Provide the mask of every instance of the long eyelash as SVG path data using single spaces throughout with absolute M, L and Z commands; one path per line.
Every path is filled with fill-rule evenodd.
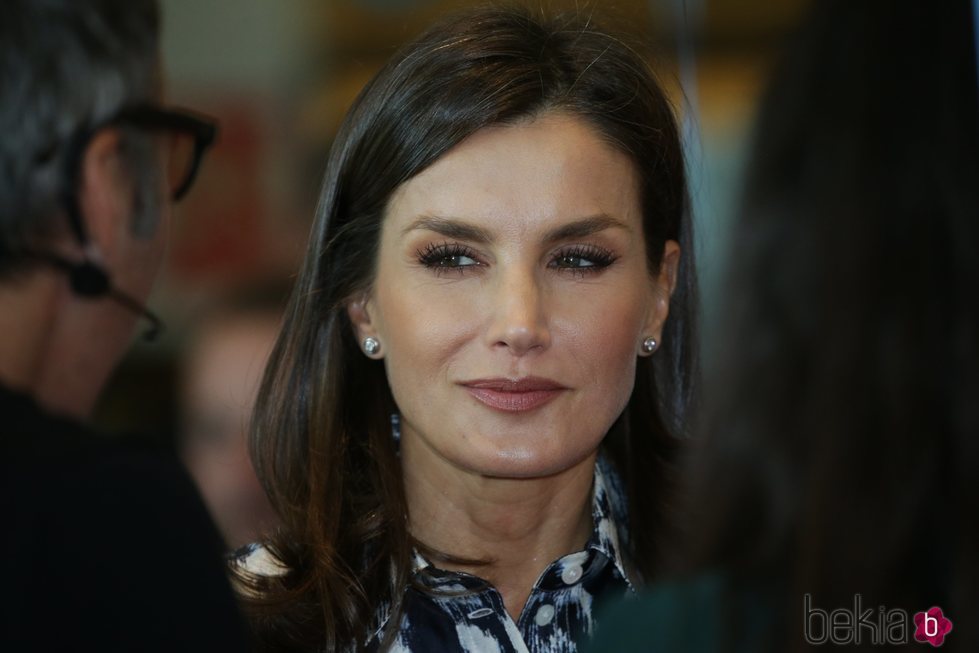
M 596 246 L 575 245 L 570 248 L 560 252 L 560 256 L 577 257 L 588 259 L 594 262 L 596 267 L 605 267 L 612 264 L 617 258 L 610 250 Z
M 582 276 L 597 273 L 612 265 L 619 258 L 610 250 L 593 245 L 575 245 L 558 252 L 554 259 L 569 258 L 583 258 L 592 262 L 594 266 L 582 267 L 559 268 L 563 271 Z
M 441 242 L 443 243 L 431 243 L 418 250 L 416 254 L 419 262 L 423 265 L 441 272 L 452 270 L 462 271 L 463 267 L 446 266 L 441 264 L 445 259 L 455 257 L 467 257 L 476 260 L 476 254 L 470 247 L 456 243 Z

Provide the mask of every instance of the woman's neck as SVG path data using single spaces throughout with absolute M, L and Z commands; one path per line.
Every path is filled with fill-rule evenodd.
M 536 580 L 548 565 L 559 557 L 583 549 L 592 530 L 591 497 L 596 453 L 570 468 L 552 476 L 540 478 L 492 478 L 463 470 L 436 456 L 422 444 L 416 446 L 409 440 L 402 440 L 402 461 L 412 536 L 439 552 L 462 559 L 487 562 L 487 564 L 467 565 L 438 562 L 441 568 L 470 573 L 489 581 L 501 593 L 507 611 L 517 621 Z

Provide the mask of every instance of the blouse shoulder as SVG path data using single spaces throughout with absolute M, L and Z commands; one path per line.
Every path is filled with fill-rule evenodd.
M 229 565 L 234 571 L 257 577 L 278 577 L 286 575 L 289 570 L 285 565 L 274 556 L 264 544 L 257 542 L 245 545 L 229 555 Z

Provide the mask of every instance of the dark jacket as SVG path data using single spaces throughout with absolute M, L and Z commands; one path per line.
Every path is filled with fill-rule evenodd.
M 222 564 L 220 539 L 193 484 L 174 455 L 98 436 L 78 423 L 45 413 L 29 398 L 0 386 L 0 557 L 4 592 L 0 602 L 0 651 L 246 651 L 244 628 Z
M 584 653 L 752 653 L 781 650 L 777 643 L 785 641 L 775 619 L 775 610 L 763 592 L 736 588 L 722 574 L 704 574 L 687 580 L 653 584 L 636 598 L 608 606 L 600 616 L 600 624 L 596 636 L 584 649 Z

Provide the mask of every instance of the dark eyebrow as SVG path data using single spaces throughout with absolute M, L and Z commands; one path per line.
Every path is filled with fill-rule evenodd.
M 607 214 L 600 214 L 569 223 L 556 228 L 545 235 L 544 242 L 551 243 L 560 241 L 584 238 L 609 228 L 619 228 L 628 232 L 632 229 L 623 222 Z
M 421 229 L 429 230 L 450 238 L 484 244 L 492 242 L 493 238 L 489 231 L 480 227 L 456 220 L 434 216 L 421 216 L 401 231 L 403 236 L 412 230 Z
M 417 229 L 429 230 L 450 238 L 482 244 L 490 243 L 495 239 L 489 230 L 459 220 L 423 214 L 402 230 L 402 235 Z M 632 231 L 626 223 L 606 214 L 600 214 L 562 225 L 546 233 L 542 242 L 549 243 L 583 238 L 610 228 L 618 228 L 628 231 Z

